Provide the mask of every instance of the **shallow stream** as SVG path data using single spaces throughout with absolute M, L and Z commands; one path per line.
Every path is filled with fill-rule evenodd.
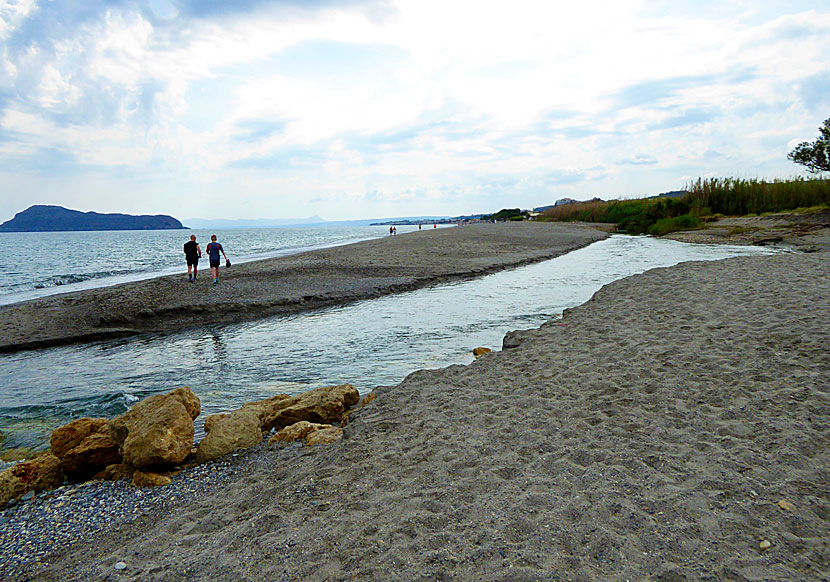
M 549 261 L 486 276 L 480 279 L 434 287 L 295 316 L 271 318 L 250 323 L 203 328 L 172 335 L 150 336 L 0 355 L 0 429 L 3 449 L 22 447 L 46 448 L 52 429 L 82 416 L 115 416 L 143 397 L 184 385 L 190 386 L 202 401 L 202 416 L 239 407 L 243 402 L 283 393 L 297 393 L 324 385 L 352 383 L 364 394 L 376 386 L 397 384 L 411 371 L 472 362 L 472 349 L 480 345 L 499 350 L 504 334 L 510 330 L 535 327 L 588 300 L 602 285 L 646 270 L 693 260 L 714 260 L 739 255 L 768 254 L 770 249 L 716 245 L 694 245 L 646 237 L 616 236 Z

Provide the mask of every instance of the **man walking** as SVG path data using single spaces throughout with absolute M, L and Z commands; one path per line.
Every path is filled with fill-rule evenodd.
M 184 244 L 184 253 L 185 253 L 188 270 L 189 281 L 194 282 L 196 278 L 198 262 L 201 255 L 201 249 L 199 245 L 196 241 L 196 236 L 191 234 L 190 240 Z

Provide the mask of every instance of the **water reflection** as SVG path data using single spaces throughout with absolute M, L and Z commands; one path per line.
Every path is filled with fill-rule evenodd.
M 114 416 L 142 397 L 187 384 L 200 396 L 204 415 L 236 408 L 244 402 L 283 393 L 296 393 L 320 386 L 349 382 L 364 393 L 376 386 L 399 383 L 411 371 L 471 362 L 471 350 L 479 345 L 498 349 L 507 330 L 534 327 L 589 299 L 594 292 L 608 282 L 653 268 L 690 260 L 713 260 L 731 256 L 770 253 L 759 248 L 693 245 L 649 238 L 616 236 L 560 258 L 474 280 L 381 298 L 308 314 L 274 318 L 243 324 L 210 328 L 159 337 L 145 337 L 85 346 L 71 346 L 0 356 L 1 379 L 7 387 L 0 396 L 0 429 L 6 436 L 5 447 L 46 443 L 53 428 L 80 416 Z

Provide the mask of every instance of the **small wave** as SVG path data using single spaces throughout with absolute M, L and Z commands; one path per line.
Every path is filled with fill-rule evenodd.
M 140 276 L 142 271 L 136 270 L 121 269 L 117 270 L 53 275 L 45 278 L 13 283 L 0 287 L 0 297 L 20 296 L 27 299 L 30 293 L 38 293 L 34 296 L 40 296 L 44 293 L 49 294 L 49 290 L 53 290 L 67 286 L 82 284 L 92 281 L 112 279 L 117 281 L 119 277 L 132 276 Z

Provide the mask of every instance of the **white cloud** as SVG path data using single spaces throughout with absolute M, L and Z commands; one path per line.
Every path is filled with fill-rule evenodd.
M 489 210 L 469 205 L 503 196 L 505 206 L 536 206 L 566 195 L 640 194 L 679 188 L 695 173 L 795 173 L 785 154 L 793 142 L 811 138 L 821 120 L 814 113 L 830 103 L 822 87 L 830 77 L 830 10 L 778 12 L 760 3 L 750 13 L 741 2 L 685 5 L 639 1 L 574 3 L 516 0 L 508 5 L 467 1 L 400 0 L 384 11 L 375 3 L 321 3 L 317 9 L 278 10 L 267 3 L 240 4 L 193 16 L 200 6 L 154 0 L 143 13 L 139 7 L 106 3 L 98 14 L 75 15 L 71 3 L 0 3 L 0 38 L 4 39 L 0 85 L 0 150 L 26 183 L 53 184 L 54 173 L 66 172 L 66 181 L 111 185 L 106 189 L 162 206 L 146 210 L 168 212 L 173 187 L 219 201 L 233 188 L 237 212 L 275 215 L 273 200 L 285 199 L 296 213 L 359 217 L 385 207 L 393 214 L 423 214 L 440 207 L 450 214 Z M 0 213 L 15 213 L 19 204 L 10 197 L 0 200 Z M 115 211 L 124 200 L 102 193 L 99 199 Z M 63 9 L 67 26 L 58 26 L 55 11 Z M 175 197 L 187 209 L 187 193 Z M 58 168 L 49 157 L 60 154 Z

